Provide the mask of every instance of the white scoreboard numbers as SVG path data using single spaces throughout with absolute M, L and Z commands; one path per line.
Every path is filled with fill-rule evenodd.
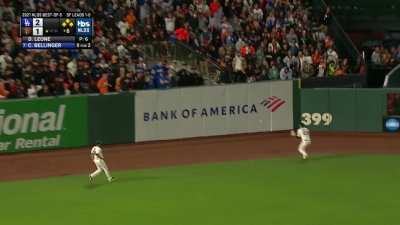
M 331 113 L 326 113 L 328 112 L 322 113 L 316 112 L 312 113 L 304 112 L 306 113 L 302 113 L 301 118 L 302 118 L 301 123 L 306 126 L 328 126 L 332 123 L 333 119 L 333 117 Z
M 43 36 L 43 18 L 33 18 L 33 36 Z

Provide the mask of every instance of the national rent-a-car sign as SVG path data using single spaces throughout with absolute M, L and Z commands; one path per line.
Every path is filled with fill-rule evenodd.
M 86 98 L 82 97 L 71 97 L 69 98 L 60 98 L 10 101 L 3 101 L 0 105 L 0 153 L 4 152 L 27 151 L 39 149 L 52 149 L 64 147 L 73 147 L 87 145 L 87 129 Z
M 177 89 L 163 90 L 142 91 L 136 92 L 135 103 L 135 113 L 136 141 L 162 140 L 194 137 L 258 132 L 291 129 L 293 124 L 292 101 L 292 81 L 278 81 L 276 82 L 267 82 L 247 84 L 242 84 L 222 86 L 213 86 Z

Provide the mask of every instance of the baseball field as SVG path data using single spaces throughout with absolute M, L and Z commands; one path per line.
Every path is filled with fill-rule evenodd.
M 0 196 L 1 224 L 14 225 L 30 224 L 47 225 L 93 224 L 106 225 L 114 224 L 165 225 L 303 225 L 395 225 L 399 224 L 398 210 L 400 206 L 400 200 L 397 196 L 400 185 L 400 150 L 399 135 L 383 134 L 317 133 L 313 135 L 313 144 L 309 150 L 311 159 L 304 161 L 296 154 L 297 140 L 289 137 L 287 133 L 274 133 L 208 138 L 129 145 L 105 146 L 104 153 L 113 174 L 118 179 L 109 184 L 102 175 L 97 177 L 93 184 L 89 184 L 87 175 L 94 167 L 88 157 L 89 149 L 64 150 L 0 156 Z

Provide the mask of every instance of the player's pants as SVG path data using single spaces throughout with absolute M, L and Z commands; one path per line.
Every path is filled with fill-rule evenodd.
M 97 168 L 97 170 L 93 172 L 93 173 L 89 175 L 93 178 L 100 174 L 103 170 L 108 180 L 111 181 L 112 178 L 107 166 L 104 160 L 102 159 L 95 159 L 93 161 Z
M 301 142 L 298 147 L 298 151 L 300 152 L 303 157 L 303 158 L 307 158 L 308 156 L 307 152 L 306 151 L 307 145 L 308 147 L 311 143 L 311 141 L 301 141 Z

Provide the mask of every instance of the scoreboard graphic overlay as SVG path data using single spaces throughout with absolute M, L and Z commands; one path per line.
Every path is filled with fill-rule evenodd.
M 20 21 L 20 26 L 21 46 L 25 49 L 87 49 L 93 47 L 92 39 L 94 34 L 93 30 L 93 19 L 91 13 L 85 12 L 54 12 L 50 13 L 30 12 L 23 12 Z

